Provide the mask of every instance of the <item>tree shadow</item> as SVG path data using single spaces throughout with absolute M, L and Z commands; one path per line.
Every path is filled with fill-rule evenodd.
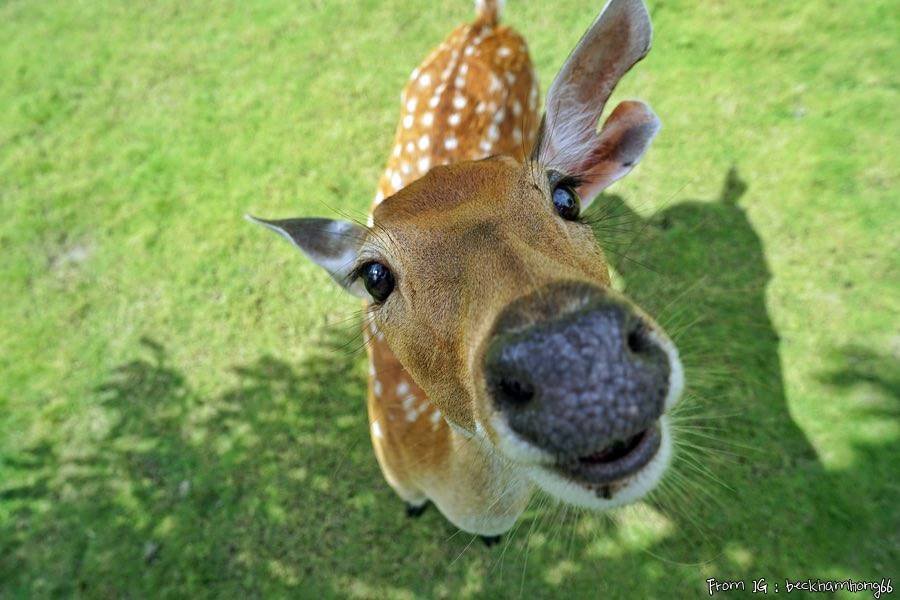
M 373 503 L 362 490 L 375 488 L 378 481 L 370 448 L 363 398 L 364 382 L 358 358 L 337 333 L 314 340 L 300 364 L 290 365 L 269 355 L 233 370 L 234 385 L 220 394 L 204 395 L 192 387 L 183 374 L 169 364 L 166 349 L 152 339 L 142 339 L 143 355 L 116 368 L 91 399 L 102 422 L 90 443 L 75 447 L 47 441 L 2 460 L 17 483 L 0 486 L 0 497 L 12 509 L 0 525 L 0 589 L 13 596 L 58 595 L 116 596 L 183 595 L 187 589 L 201 590 L 208 595 L 246 593 L 265 595 L 304 584 L 306 590 L 316 590 L 310 569 L 323 567 L 308 560 L 311 551 L 339 562 L 342 553 L 330 547 L 333 532 L 342 528 L 342 516 L 356 511 L 356 505 Z M 364 534 L 366 527 L 356 522 L 356 534 Z
M 771 277 L 761 242 L 739 202 L 748 185 L 732 169 L 718 200 L 683 200 L 646 219 L 615 195 L 599 198 L 593 220 L 627 292 L 676 336 L 688 370 L 689 392 L 678 421 L 685 444 L 664 489 L 643 506 L 604 517 L 551 506 L 540 496 L 501 545 L 488 550 L 471 536 L 458 533 L 433 509 L 414 522 L 403 518 L 401 504 L 381 478 L 368 440 L 363 362 L 339 332 L 311 332 L 302 359 L 293 364 L 267 354 L 224 375 L 223 391 L 198 389 L 172 364 L 163 345 L 145 338 L 140 356 L 119 366 L 85 403 L 96 419 L 88 436 L 57 432 L 1 462 L 9 477 L 0 487 L 0 596 L 172 596 L 543 597 L 656 597 L 662 589 L 690 597 L 704 591 L 707 576 L 723 579 L 882 576 L 897 568 L 900 525 L 892 505 L 898 444 L 859 437 L 850 442 L 855 460 L 840 470 L 825 470 L 814 448 L 792 417 L 785 396 L 778 337 L 766 308 L 765 293 Z M 887 359 L 850 346 L 835 351 L 820 382 L 838 391 L 865 385 L 879 397 L 897 398 L 898 382 Z M 876 400 L 865 409 L 872 419 L 896 418 L 896 407 Z

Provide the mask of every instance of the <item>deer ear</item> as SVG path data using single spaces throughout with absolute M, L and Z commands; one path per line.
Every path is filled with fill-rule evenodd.
M 334 280 L 344 288 L 360 298 L 369 297 L 361 283 L 357 281 L 351 281 L 352 271 L 357 259 L 359 249 L 365 239 L 366 231 L 363 227 L 346 221 L 317 218 L 300 218 L 277 220 L 268 220 L 246 215 L 249 221 L 262 225 L 281 235 L 299 249 L 314 262 L 325 269 Z
M 578 191 L 585 206 L 606 187 L 629 172 L 648 147 L 659 128 L 659 121 L 647 105 L 632 101 L 620 103 L 597 133 L 596 127 L 610 94 L 623 75 L 650 51 L 652 29 L 646 8 L 641 0 L 610 0 L 600 15 L 582 38 L 560 71 L 549 90 L 541 130 L 532 154 L 533 159 L 547 167 L 576 177 L 582 181 Z

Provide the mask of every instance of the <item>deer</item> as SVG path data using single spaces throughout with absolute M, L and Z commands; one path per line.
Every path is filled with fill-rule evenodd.
M 475 21 L 458 27 L 413 71 L 401 94 L 401 119 L 366 223 L 323 218 L 249 219 L 280 234 L 364 304 L 369 367 L 367 402 L 371 442 L 385 480 L 405 504 L 408 516 L 418 516 L 430 502 L 456 527 L 493 544 L 516 523 L 537 489 L 566 504 L 601 511 L 640 500 L 660 483 L 673 457 L 673 434 L 669 417 L 684 388 L 684 372 L 675 343 L 652 317 L 614 288 L 602 244 L 582 213 L 601 192 L 633 169 L 659 130 L 660 121 L 646 103 L 626 99 L 596 128 L 615 85 L 650 49 L 652 32 L 649 14 L 642 0 L 610 0 L 576 45 L 547 92 L 543 116 L 538 115 L 538 86 L 525 39 L 500 21 L 502 2 L 477 0 Z

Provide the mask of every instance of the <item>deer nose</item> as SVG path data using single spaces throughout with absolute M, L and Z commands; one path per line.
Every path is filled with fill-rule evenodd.
M 649 326 L 633 309 L 621 302 L 603 298 L 573 313 L 551 318 L 507 332 L 497 331 L 489 343 L 484 362 L 487 389 L 494 404 L 514 432 L 529 442 L 563 460 L 591 458 L 613 448 L 626 445 L 652 431 L 663 411 L 669 386 L 670 363 L 667 354 L 656 340 Z M 634 471 L 646 463 L 633 459 Z

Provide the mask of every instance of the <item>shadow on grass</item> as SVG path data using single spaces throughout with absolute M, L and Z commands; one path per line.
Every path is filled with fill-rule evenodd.
M 689 384 L 684 410 L 676 417 L 682 442 L 669 485 L 652 502 L 680 533 L 666 536 L 645 549 L 653 555 L 686 567 L 684 585 L 695 592 L 703 591 L 704 577 L 739 579 L 764 576 L 769 579 L 852 576 L 879 579 L 898 565 L 897 511 L 886 498 L 892 460 L 898 457 L 896 439 L 854 444 L 855 463 L 843 471 L 825 471 L 803 431 L 795 424 L 785 398 L 778 337 L 767 311 L 765 296 L 770 276 L 762 244 L 739 202 L 748 187 L 734 168 L 726 176 L 720 198 L 712 202 L 682 200 L 645 220 L 616 195 L 600 198 L 596 226 L 628 294 L 651 313 L 674 335 L 683 355 Z M 862 353 L 854 368 L 834 371 L 822 378 L 834 393 L 821 399 L 826 403 L 851 382 L 865 381 L 896 398 L 897 381 L 882 375 L 891 371 L 887 360 Z M 672 576 L 652 566 L 642 573 L 659 582 L 669 582 Z M 830 362 L 836 363 L 852 349 L 834 352 Z M 862 413 L 845 416 L 854 421 L 868 417 Z M 883 417 L 896 410 L 874 411 Z
M 856 344 L 846 346 L 833 353 L 832 362 L 840 364 L 839 368 L 820 374 L 819 380 L 835 388 L 845 390 L 864 385 L 870 386 L 883 395 L 892 399 L 893 405 L 886 411 L 886 416 L 897 417 L 900 400 L 900 375 L 895 358 L 881 355 L 868 348 Z
M 20 485 L 0 488 L 0 497 L 14 508 L 0 528 L 4 556 L 0 559 L 0 581 L 21 595 L 82 593 L 92 596 L 156 593 L 180 595 L 189 590 L 261 593 L 310 581 L 312 572 L 334 559 L 331 569 L 339 570 L 339 554 L 332 546 L 348 512 L 357 512 L 372 502 L 368 490 L 378 485 L 368 441 L 362 394 L 364 385 L 357 359 L 346 351 L 344 341 L 331 337 L 315 341 L 304 361 L 294 366 L 269 356 L 233 370 L 234 387 L 209 399 L 193 390 L 184 375 L 169 365 L 164 347 L 150 339 L 143 339 L 144 355 L 118 367 L 97 391 L 98 432 L 89 443 L 73 448 L 43 444 L 3 461 L 20 475 Z
M 311 336 L 303 361 L 293 365 L 267 355 L 226 375 L 234 382 L 221 394 L 202 394 L 169 362 L 163 345 L 144 339 L 143 355 L 115 369 L 92 400 L 97 418 L 85 443 L 69 443 L 63 434 L 3 460 L 14 480 L 0 484 L 0 505 L 9 509 L 0 527 L 0 584 L 13 595 L 293 595 L 550 597 L 571 596 L 653 597 L 671 593 L 692 596 L 705 590 L 705 578 L 877 576 L 897 567 L 897 512 L 884 492 L 897 446 L 853 442 L 857 462 L 842 471 L 825 471 L 806 437 L 791 417 L 784 393 L 777 335 L 766 310 L 765 291 L 770 278 L 763 247 L 738 201 L 748 186 L 732 170 L 717 201 L 682 201 L 645 220 L 615 195 L 598 199 L 597 227 L 628 293 L 676 335 L 688 369 L 690 393 L 679 419 L 684 447 L 668 485 L 646 505 L 609 518 L 535 504 L 503 544 L 489 551 L 453 529 L 433 510 L 417 521 L 405 521 L 400 504 L 381 479 L 369 445 L 361 360 L 338 335 Z M 858 358 L 823 374 L 823 382 L 836 390 L 862 382 L 896 397 L 897 381 L 886 376 L 885 360 L 857 351 Z

